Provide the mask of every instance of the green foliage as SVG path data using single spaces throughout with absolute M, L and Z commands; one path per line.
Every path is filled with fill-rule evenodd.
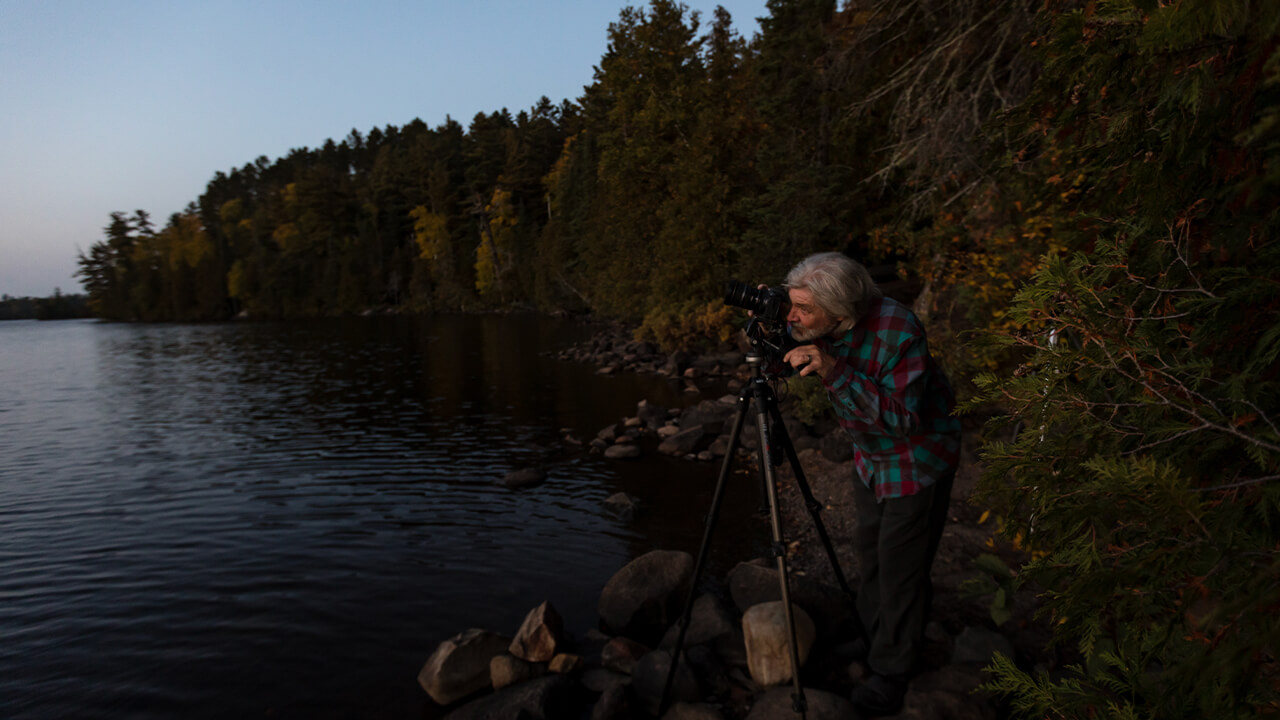
M 786 389 L 791 414 L 802 422 L 811 425 L 824 418 L 835 417 L 830 400 L 820 378 L 813 375 L 801 377 L 797 375 L 786 379 Z

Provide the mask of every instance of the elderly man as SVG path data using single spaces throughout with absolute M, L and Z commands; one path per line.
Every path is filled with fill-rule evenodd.
M 852 701 L 864 715 L 893 715 L 900 710 L 911 671 L 919 659 L 932 597 L 930 568 L 941 537 L 959 453 L 960 425 L 952 413 L 955 399 L 948 381 L 931 357 L 922 324 L 906 306 L 883 295 L 863 266 L 839 253 L 822 253 L 805 258 L 788 275 L 785 282 L 792 303 L 788 318 L 791 337 L 802 345 L 789 351 L 783 360 L 801 374 L 820 377 L 841 424 L 853 438 L 857 527 L 855 542 L 861 578 L 857 607 L 867 634 L 867 664 L 873 674 L 853 691 Z

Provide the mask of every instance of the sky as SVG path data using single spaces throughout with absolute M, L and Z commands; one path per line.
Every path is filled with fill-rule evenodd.
M 434 128 L 450 116 L 466 126 L 477 112 L 529 110 L 544 94 L 554 102 L 579 99 L 607 47 L 607 29 L 625 5 L 646 6 L 648 0 L 368 0 L 358 3 L 323 0 L 0 0 L 0 293 L 18 297 L 82 292 L 75 275 L 77 254 L 102 238 L 111 212 L 148 211 L 158 227 L 198 198 L 215 172 L 232 170 L 263 155 L 273 160 L 298 147 L 319 148 L 328 138 L 339 142 L 351 131 L 404 125 L 417 117 Z M 729 10 L 740 35 L 755 35 L 767 0 L 684 0 L 689 9 L 700 12 L 704 31 L 717 4 Z

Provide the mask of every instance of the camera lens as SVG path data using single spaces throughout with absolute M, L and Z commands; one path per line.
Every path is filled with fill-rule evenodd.
M 753 311 L 759 311 L 761 292 L 739 281 L 729 280 L 726 284 L 724 299 L 725 304 Z

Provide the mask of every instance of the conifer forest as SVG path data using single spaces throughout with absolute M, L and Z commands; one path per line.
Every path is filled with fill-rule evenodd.
M 79 274 L 97 316 L 124 321 L 187 321 L 356 314 L 369 310 L 416 312 L 530 309 L 584 313 L 633 323 L 639 336 L 671 349 L 728 337 L 740 313 L 722 304 L 725 280 L 776 284 L 795 262 L 812 251 L 841 250 L 869 265 L 890 265 L 923 288 L 916 305 L 969 414 L 986 419 L 980 497 L 1027 559 L 1011 579 L 1016 592 L 1036 593 L 1060 646 L 1080 660 L 1053 676 L 998 660 L 989 683 L 1021 718 L 1253 718 L 1280 715 L 1280 216 L 1280 2 L 1262 0 L 770 0 L 758 33 L 745 38 L 721 8 L 707 18 L 666 0 L 624 10 L 608 28 L 608 47 L 581 97 L 443 123 L 377 127 L 214 174 L 202 195 L 160 225 L 143 211 L 113 213 L 101 239 L 79 258 Z

